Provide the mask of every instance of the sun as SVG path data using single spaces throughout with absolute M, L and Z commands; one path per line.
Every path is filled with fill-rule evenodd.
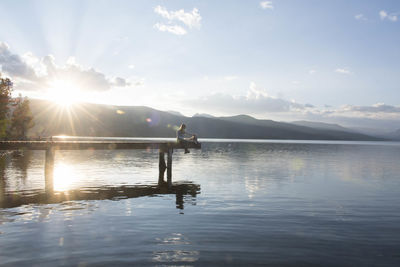
M 47 98 L 58 105 L 64 107 L 68 107 L 80 101 L 80 94 L 79 87 L 78 85 L 71 81 L 65 80 L 54 80 L 50 85 L 47 91 Z

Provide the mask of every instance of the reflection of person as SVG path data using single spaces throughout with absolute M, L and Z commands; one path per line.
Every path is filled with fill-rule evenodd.
M 180 144 L 184 145 L 185 149 L 185 154 L 190 152 L 187 148 L 187 144 L 189 143 L 193 143 L 197 144 L 197 137 L 195 134 L 191 134 L 187 132 L 186 131 L 186 125 L 182 123 L 177 131 L 177 142 Z M 186 137 L 189 136 L 191 137 Z

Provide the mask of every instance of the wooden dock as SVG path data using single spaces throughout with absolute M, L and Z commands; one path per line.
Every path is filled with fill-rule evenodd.
M 159 173 L 158 182 L 160 183 L 164 182 L 164 174 L 167 169 L 167 181 L 168 185 L 172 185 L 172 159 L 173 151 L 177 149 L 184 149 L 184 146 L 176 142 L 163 142 L 141 141 L 74 141 L 59 140 L 55 141 L 0 141 L 0 150 L 42 150 L 46 151 L 45 156 L 45 163 L 44 170 L 46 182 L 46 186 L 52 186 L 54 165 L 54 156 L 56 150 L 104 150 L 127 149 L 159 149 Z M 188 143 L 186 148 L 200 149 L 202 144 Z M 165 161 L 165 154 L 167 154 L 167 164 Z

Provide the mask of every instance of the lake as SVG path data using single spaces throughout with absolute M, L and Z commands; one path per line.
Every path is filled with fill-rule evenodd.
M 85 266 L 118 264 L 132 266 L 254 266 L 258 265 L 287 266 L 400 266 L 400 142 L 362 142 L 250 140 L 203 140 L 202 150 L 193 150 L 186 155 L 180 150 L 173 153 L 173 187 L 158 186 L 158 150 L 56 151 L 53 187 L 46 186 L 44 175 L 44 151 L 33 151 L 0 158 L 0 264 L 20 266 L 49 266 L 62 265 Z

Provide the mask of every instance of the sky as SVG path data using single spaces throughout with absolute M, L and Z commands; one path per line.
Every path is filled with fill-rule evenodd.
M 389 131 L 400 128 L 400 0 L 273 0 L 269 1 L 237 0 L 148 0 L 144 1 L 124 0 L 94 0 L 90 1 L 60 0 L 0 0 L 0 71 L 3 77 L 10 77 L 14 83 L 14 95 L 21 94 L 33 98 L 46 98 L 60 103 L 85 102 L 133 106 L 147 106 L 162 110 L 178 111 L 187 116 L 200 113 L 222 116 L 246 114 L 259 118 L 286 121 L 304 120 L 337 123 L 350 127 L 373 128 Z

